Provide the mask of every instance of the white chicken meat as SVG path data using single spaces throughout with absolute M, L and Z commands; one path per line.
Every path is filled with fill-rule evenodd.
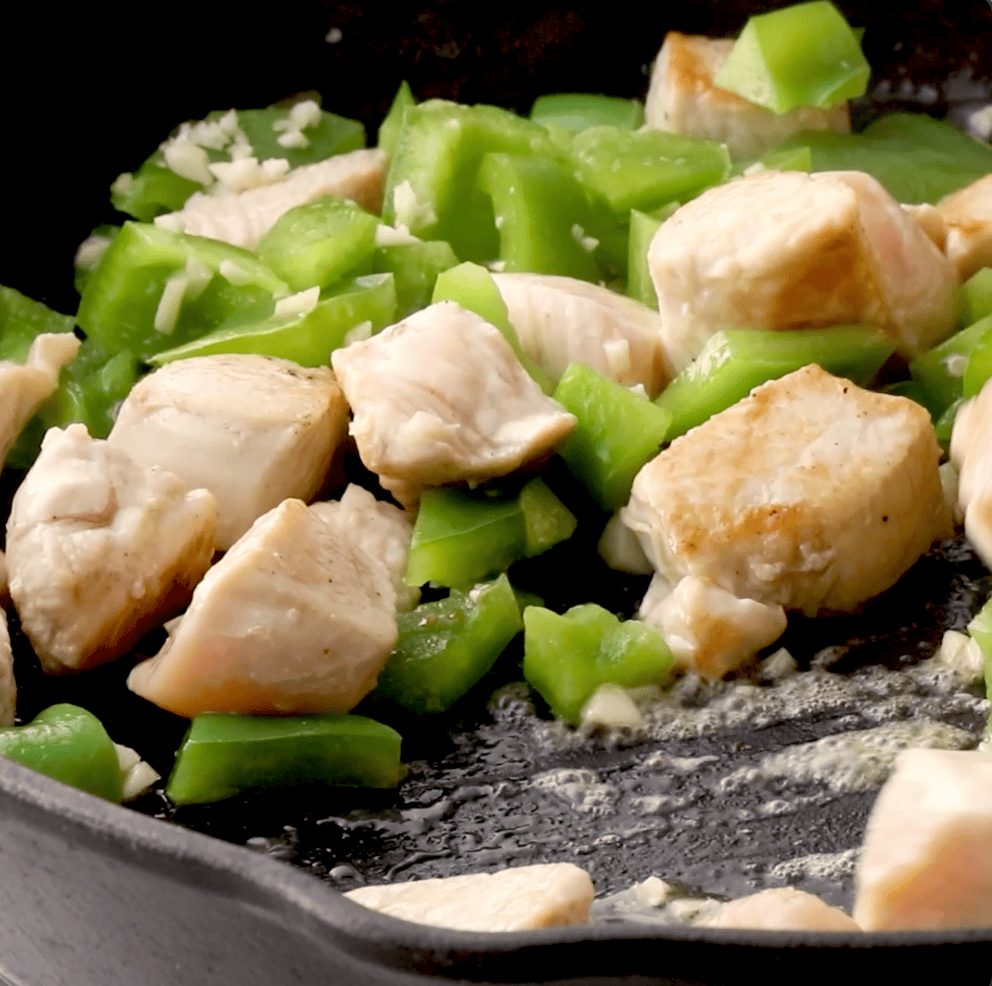
M 988 567 L 992 568 L 992 381 L 985 384 L 979 394 L 967 401 L 958 411 L 953 426 L 949 451 L 952 462 L 958 474 L 957 499 L 958 507 L 963 514 L 965 534 L 977 553 Z
M 870 814 L 856 876 L 857 886 L 853 917 L 864 930 L 948 929 L 992 926 L 992 758 L 987 752 L 910 749 L 898 754 L 895 770 L 882 789 Z
M 777 330 L 827 327 L 844 324 L 876 325 L 912 350 L 928 349 L 953 331 L 957 314 L 958 272 L 913 217 L 900 207 L 874 178 L 859 172 L 788 172 L 764 171 L 710 189 L 676 211 L 658 230 L 649 247 L 648 264 L 659 301 L 662 340 L 672 371 L 681 371 L 701 350 L 706 340 L 717 331 L 730 327 Z
M 397 639 L 395 591 L 384 564 L 374 561 L 299 500 L 288 499 L 258 519 L 251 528 L 206 575 L 194 593 L 188 610 L 171 628 L 167 642 L 156 656 L 136 666 L 128 677 L 129 689 L 177 715 L 191 717 L 207 711 L 258 714 L 348 713 L 373 687 Z
M 353 901 L 374 910 L 415 923 L 469 931 L 514 931 L 580 924 L 587 922 L 595 888 L 586 871 L 570 863 L 551 863 L 511 868 L 491 874 L 483 873 L 358 888 L 344 894 Z
M 732 49 L 734 41 L 672 32 L 667 34 L 654 63 L 645 104 L 645 126 L 726 144 L 732 156 L 743 159 L 757 157 L 800 130 L 827 130 L 845 133 L 850 131 L 849 109 L 845 102 L 829 109 L 798 107 L 784 114 L 777 114 L 713 84 L 713 80 Z
M 39 456 L 15 494 L 7 527 L 7 555 L 10 593 L 23 628 L 47 674 L 57 674 L 88 669 L 123 655 L 146 633 L 181 611 L 190 600 L 193 588 L 207 570 L 213 553 L 216 507 L 213 495 L 204 489 L 190 490 L 179 478 L 164 469 L 142 466 L 106 441 L 91 439 L 84 424 L 73 424 L 62 430 L 53 427 L 45 436 Z
M 310 500 L 322 489 L 347 429 L 348 406 L 329 368 L 307 369 L 289 361 L 259 355 L 233 354 L 199 357 L 167 364 L 139 381 L 122 404 L 108 441 L 145 466 L 157 465 L 176 474 L 191 488 L 206 487 L 216 496 L 218 505 L 217 548 L 227 549 L 262 515 L 288 497 Z
M 840 908 L 829 905 L 816 895 L 790 887 L 768 889 L 724 904 L 713 914 L 700 921 L 698 926 L 727 929 L 789 931 L 861 931 L 860 926 Z
M 393 505 L 376 499 L 371 492 L 356 484 L 349 484 L 339 500 L 313 503 L 310 509 L 338 532 L 339 537 L 349 538 L 366 552 L 373 561 L 384 564 L 397 594 L 397 612 L 407 612 L 415 607 L 420 597 L 420 588 L 408 586 L 404 579 L 414 526 L 406 513 Z
M 947 227 L 944 249 L 948 258 L 957 267 L 961 281 L 967 280 L 982 267 L 992 266 L 992 175 L 987 175 L 968 186 L 941 199 L 936 207 Z
M 15 721 L 16 699 L 16 684 L 13 667 L 13 657 L 9 635 L 6 613 L 0 609 L 0 727 L 6 727 L 13 726 Z
M 821 611 L 849 611 L 891 586 L 935 541 L 951 532 L 938 469 L 941 454 L 927 411 L 910 399 L 868 392 L 813 365 L 755 388 L 749 396 L 678 439 L 641 469 L 634 481 L 630 502 L 621 512 L 622 521 L 636 533 L 660 577 L 673 585 L 692 574 L 738 597 L 813 615 Z
M 452 302 L 441 302 L 417 312 L 366 341 L 333 352 L 332 365 L 354 414 L 350 429 L 365 467 L 378 474 L 382 485 L 409 503 L 422 488 L 461 482 L 474 483 L 508 474 L 523 465 L 551 454 L 573 429 L 577 419 L 544 394 L 524 369 L 501 333 L 484 319 Z
M 359 149 L 291 170 L 282 180 L 267 185 L 238 192 L 224 192 L 224 186 L 217 186 L 217 193 L 195 192 L 179 211 L 156 217 L 155 223 L 172 231 L 215 239 L 253 250 L 281 216 L 290 209 L 326 195 L 352 200 L 368 211 L 377 214 L 381 211 L 386 169 L 388 162 L 385 152 L 378 149 Z
M 510 321 L 517 333 L 523 350 L 556 382 L 570 363 L 581 363 L 624 386 L 642 385 L 653 400 L 667 382 L 658 332 L 659 318 L 656 312 L 634 300 L 599 285 L 569 277 L 524 273 L 496 273 L 493 278 L 507 307 Z

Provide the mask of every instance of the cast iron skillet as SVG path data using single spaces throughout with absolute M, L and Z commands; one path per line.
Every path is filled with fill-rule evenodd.
M 512 828 L 505 816 L 485 818 L 494 788 L 548 765 L 516 737 L 533 716 L 510 692 L 487 707 L 488 693 L 515 675 L 504 661 L 470 700 L 452 712 L 437 740 L 413 737 L 403 756 L 419 763 L 404 804 L 434 805 L 452 795 L 449 816 L 385 842 L 392 797 L 335 792 L 248 799 L 173 814 L 174 825 L 97 801 L 11 764 L 1 762 L 0 979 L 28 986 L 146 984 L 408 983 L 426 978 L 497 983 L 661 983 L 834 982 L 842 976 L 865 982 L 883 974 L 916 983 L 951 972 L 955 982 L 987 984 L 992 967 L 992 937 L 986 932 L 845 936 L 705 931 L 626 924 L 489 936 L 412 926 L 359 909 L 328 889 L 355 879 L 333 863 L 348 859 L 367 877 L 436 875 L 466 857 L 451 845 L 478 803 L 480 831 Z M 327 107 L 365 121 L 372 135 L 400 78 L 408 78 L 418 96 L 496 102 L 525 112 L 539 92 L 580 90 L 642 96 L 649 64 L 667 28 L 726 36 L 740 26 L 754 3 L 686 4 L 671 10 L 513 2 L 484 10 L 452 3 L 402 10 L 359 4 L 284 4 L 270 13 L 211 9 L 1 9 L 0 31 L 22 58 L 3 62 L 9 100 L 7 163 L 18 192 L 8 205 L 8 248 L 1 280 L 66 312 L 75 309 L 70 260 L 76 244 L 100 221 L 114 221 L 104 191 L 119 171 L 136 165 L 174 123 L 220 107 L 264 105 L 298 91 L 319 90 Z M 881 109 L 911 107 L 952 114 L 988 98 L 992 70 L 992 8 L 977 0 L 950 5 L 922 4 L 894 15 L 866 5 L 840 4 L 853 23 L 864 25 L 877 98 L 857 107 L 862 120 Z M 789 645 L 803 664 L 824 644 L 857 639 L 838 673 L 875 660 L 896 667 L 931 653 L 944 626 L 961 627 L 987 594 L 984 570 L 960 544 L 947 544 L 869 611 L 865 619 L 793 626 Z M 107 669 L 68 683 L 49 683 L 19 654 L 19 714 L 25 718 L 52 701 L 80 699 L 107 722 L 112 734 L 164 767 L 183 730 L 173 718 L 120 695 L 121 669 Z M 688 850 L 673 835 L 589 854 L 599 889 L 619 889 Z M 808 819 L 807 853 L 855 845 L 871 798 L 864 795 Z M 636 767 L 644 751 L 592 744 L 586 752 L 563 752 L 551 766 L 617 772 Z M 823 735 L 830 724 L 802 719 L 784 725 L 771 740 L 786 744 Z M 770 743 L 768 729 L 729 737 L 719 756 L 744 755 Z M 251 836 L 313 872 L 201 835 L 192 827 L 244 844 Z M 601 823 L 566 817 L 565 859 Z M 616 583 L 613 608 L 630 611 L 643 585 Z M 557 857 L 552 846 L 519 845 L 518 862 Z M 551 576 L 540 564 L 520 575 L 546 594 Z M 171 814 L 154 794 L 137 806 L 149 815 Z M 774 857 L 789 832 L 779 828 L 763 851 Z M 438 827 L 447 841 L 447 854 L 430 851 Z

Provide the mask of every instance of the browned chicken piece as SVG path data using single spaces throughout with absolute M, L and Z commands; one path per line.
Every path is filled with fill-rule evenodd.
M 911 351 L 928 349 L 952 332 L 957 315 L 958 271 L 933 242 L 918 221 L 901 208 L 874 178 L 859 172 L 764 172 L 713 187 L 682 207 L 659 228 L 649 248 L 648 264 L 659 301 L 662 341 L 673 372 L 682 369 L 698 354 L 709 337 L 723 328 L 796 329 L 851 324 L 879 326 Z
M 692 574 L 738 597 L 813 615 L 821 611 L 849 611 L 891 586 L 934 542 L 951 530 L 938 470 L 941 453 L 927 411 L 909 399 L 869 392 L 812 365 L 755 388 L 749 396 L 678 439 L 641 469 L 634 481 L 630 502 L 621 512 L 622 521 L 636 533 L 660 577 L 673 585 Z
M 712 83 L 734 44 L 730 39 L 716 39 L 672 31 L 668 33 L 654 63 L 645 106 L 645 126 L 726 144 L 732 156 L 740 159 L 755 158 L 800 130 L 828 130 L 845 133 L 850 131 L 849 109 L 846 103 L 827 109 L 799 107 L 784 114 L 776 114 Z
M 730 929 L 751 929 L 781 931 L 861 931 L 860 926 L 840 908 L 829 905 L 816 895 L 790 887 L 768 889 L 724 904 L 712 915 L 700 922 L 700 926 Z

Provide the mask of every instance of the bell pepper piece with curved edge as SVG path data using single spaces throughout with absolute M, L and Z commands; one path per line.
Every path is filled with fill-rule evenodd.
M 466 262 L 440 273 L 435 282 L 431 300 L 431 304 L 447 300 L 455 302 L 465 309 L 474 312 L 499 330 L 528 374 L 535 380 L 545 393 L 550 393 L 553 387 L 550 377 L 523 351 L 516 331 L 509 319 L 508 310 L 496 284 L 488 270 L 471 262 Z
M 552 397 L 578 418 L 578 424 L 559 451 L 569 469 L 605 511 L 613 512 L 628 503 L 634 476 L 660 449 L 671 422 L 671 412 L 581 364 L 570 364 L 563 374 Z
M 523 670 L 525 679 L 546 701 L 554 714 L 568 723 L 578 722 L 583 705 L 600 685 L 609 683 L 628 688 L 668 683 L 673 662 L 671 651 L 657 630 L 637 620 L 623 622 L 598 604 L 589 603 L 577 606 L 560 615 L 542 607 L 530 606 L 523 613 L 525 633 Z
M 107 248 L 120 231 L 121 227 L 108 224 L 99 224 L 83 242 L 77 250 L 74 260 L 74 286 L 77 292 L 81 295 L 88 279 L 97 266 Z
M 992 314 L 992 268 L 985 267 L 979 270 L 962 285 L 962 320 L 965 325 L 969 325 Z
M 375 695 L 386 698 L 418 715 L 437 713 L 447 710 L 486 674 L 509 643 L 524 627 L 514 592 L 505 574 L 492 582 L 477 585 L 467 592 L 454 591 L 445 599 L 419 605 L 411 611 L 398 615 L 399 639 L 379 679 Z
M 658 130 L 634 132 L 616 127 L 601 126 L 587 129 L 575 137 L 572 147 L 572 160 L 578 176 L 583 184 L 606 199 L 618 220 L 627 223 L 631 208 L 649 212 L 672 201 L 684 203 L 704 190 L 725 180 L 730 172 L 730 159 L 725 145 Z
M 896 348 L 895 340 L 879 331 L 866 327 L 838 326 L 827 329 L 775 331 L 728 329 L 711 336 L 697 357 L 668 386 L 656 400 L 657 405 L 670 411 L 673 417 L 666 439 L 670 441 L 747 396 L 752 388 L 813 363 L 836 376 L 846 377 L 861 386 L 867 386 Z
M 251 252 L 218 241 L 175 233 L 150 224 L 127 222 L 109 247 L 84 288 L 76 320 L 85 333 L 109 353 L 126 347 L 141 359 L 203 335 L 236 312 L 289 293 L 289 287 Z
M 42 711 L 29 724 L 0 730 L 0 755 L 54 779 L 115 803 L 121 803 L 123 796 L 122 774 L 115 746 L 98 719 L 86 710 L 70 704 L 56 704 Z
M 288 121 L 292 104 L 320 98 L 317 93 L 303 93 L 284 103 L 264 109 L 210 112 L 203 121 L 190 121 L 185 125 L 195 143 L 201 147 L 210 163 L 230 161 L 232 147 L 248 145 L 251 154 L 260 162 L 272 158 L 286 159 L 290 168 L 321 161 L 336 154 L 365 147 L 365 130 L 361 123 L 322 110 L 298 131 L 301 136 L 286 143 L 289 127 L 282 121 Z M 111 201 L 115 208 L 142 222 L 150 222 L 158 215 L 179 210 L 193 193 L 204 189 L 204 184 L 173 172 L 168 166 L 163 150 L 160 146 L 135 172 L 120 175 L 111 186 Z
M 317 715 L 302 717 L 258 717 L 208 712 L 194 718 L 177 753 L 175 764 L 166 785 L 166 794 L 176 805 L 216 802 L 253 789 L 289 787 L 310 782 L 336 786 L 386 788 L 396 786 L 404 773 L 400 761 L 401 736 L 392 728 L 359 715 Z
M 482 159 L 479 175 L 480 187 L 491 197 L 500 246 L 498 255 L 502 270 L 509 272 L 530 272 L 566 276 L 596 282 L 600 274 L 593 254 L 600 241 L 587 232 L 591 219 L 590 208 L 582 188 L 568 172 L 554 161 L 541 157 L 491 153 Z
M 604 125 L 616 126 L 631 130 L 640 128 L 644 121 L 644 106 L 640 100 L 589 93 L 555 93 L 539 96 L 535 101 L 530 112 L 530 119 L 545 126 L 552 125 L 575 134 L 593 126 Z
M 382 219 L 391 224 L 401 224 L 422 239 L 447 239 L 459 259 L 483 262 L 496 258 L 499 243 L 491 199 L 478 188 L 478 172 L 484 154 L 492 152 L 554 156 L 557 148 L 543 127 L 498 107 L 486 105 L 467 106 L 443 100 L 434 99 L 406 108 L 387 179 Z
M 713 79 L 714 85 L 731 91 L 777 114 L 783 114 L 799 106 L 829 107 L 865 94 L 871 68 L 862 52 L 859 39 L 838 9 L 828 0 L 813 0 L 750 17 L 725 61 Z
M 986 317 L 963 329 L 933 348 L 915 357 L 909 364 L 911 377 L 920 385 L 923 403 L 936 421 L 957 400 L 965 395 L 965 382 L 972 354 L 992 328 L 992 317 Z M 980 365 L 983 358 L 979 357 L 970 379 L 972 386 L 981 374 Z
M 328 286 L 346 277 L 368 272 L 371 268 L 371 256 L 375 246 L 375 234 L 380 221 L 353 202 L 327 195 L 291 208 L 281 216 L 258 244 L 255 253 L 264 262 L 296 292 L 314 286 Z
M 407 108 L 417 105 L 408 81 L 404 80 L 400 84 L 388 111 L 379 128 L 377 142 L 377 146 L 384 151 L 391 157 L 394 153 L 399 134 L 403 124 L 404 114 Z
M 438 275 L 459 263 L 449 244 L 442 240 L 391 244 L 377 247 L 372 256 L 372 271 L 376 273 L 390 272 L 394 278 L 397 311 L 395 316 L 397 321 L 430 304 Z
M 298 314 L 280 314 L 276 312 L 260 319 L 253 319 L 250 313 L 235 316 L 211 332 L 182 346 L 149 356 L 146 361 L 154 367 L 180 359 L 223 353 L 253 353 L 287 359 L 307 367 L 328 366 L 331 352 L 349 342 L 349 333 L 364 325 L 369 337 L 396 320 L 396 296 L 392 274 L 372 274 L 349 279 L 330 288 L 311 310 Z
M 405 580 L 409 586 L 422 585 L 429 581 L 452 588 L 465 589 L 493 574 L 506 570 L 514 561 L 542 553 L 572 535 L 577 521 L 541 479 L 533 479 L 515 496 L 491 487 L 473 492 L 463 487 L 426 490 L 422 497 L 412 537 Z

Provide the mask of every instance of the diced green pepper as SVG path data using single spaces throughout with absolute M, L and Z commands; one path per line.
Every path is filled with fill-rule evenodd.
M 730 160 L 725 145 L 658 130 L 634 132 L 616 127 L 601 126 L 587 129 L 574 138 L 572 150 L 572 159 L 580 180 L 588 187 L 605 198 L 618 219 L 626 223 L 631 209 L 650 211 L 675 200 L 683 204 L 704 190 L 725 180 L 730 172 Z
M 34 339 L 40 334 L 72 332 L 76 321 L 73 316 L 63 315 L 32 299 L 13 288 L 0 286 L 0 359 L 23 363 Z
M 829 107 L 865 94 L 871 68 L 862 53 L 859 40 L 836 7 L 827 0 L 813 0 L 750 17 L 727 58 L 714 77 L 714 84 L 778 114 L 785 113 L 799 106 Z
M 448 300 L 453 301 L 483 318 L 500 331 L 529 375 L 535 380 L 545 393 L 550 393 L 553 388 L 553 384 L 548 374 L 524 353 L 515 329 L 510 322 L 507 307 L 489 271 L 477 264 L 466 262 L 440 273 L 436 279 L 431 301 L 435 303 Z
M 396 319 L 400 320 L 429 304 L 438 275 L 444 271 L 458 264 L 458 258 L 445 240 L 393 244 L 377 247 L 372 256 L 372 271 L 377 272 L 388 272 L 393 274 L 397 299 Z
M 957 413 L 960 408 L 965 402 L 965 397 L 960 397 L 953 402 L 934 423 L 934 430 L 938 441 L 946 450 L 949 446 L 952 432 Z
M 377 146 L 392 157 L 403 124 L 404 114 L 407 108 L 417 105 L 408 82 L 404 80 L 399 86 L 389 109 L 379 128 Z
M 350 275 L 365 273 L 371 269 L 371 256 L 375 246 L 375 236 L 379 220 L 353 202 L 326 195 L 290 209 L 281 216 L 257 245 L 256 254 L 296 292 L 312 286 L 328 286 Z
M 630 221 L 627 295 L 656 311 L 658 310 L 658 298 L 649 270 L 647 260 L 648 249 L 655 234 L 662 224 L 662 220 L 635 209 L 631 210 Z
M 360 276 L 337 284 L 327 290 L 312 310 L 300 315 L 271 314 L 260 319 L 236 315 L 213 331 L 184 345 L 149 356 L 146 360 L 154 367 L 179 359 L 223 353 L 254 353 L 287 359 L 307 367 L 328 366 L 332 350 L 347 344 L 351 330 L 367 322 L 368 336 L 393 323 L 396 317 L 396 298 L 393 275 L 387 273 Z
M 469 106 L 434 99 L 406 108 L 386 184 L 383 218 L 391 224 L 401 223 L 422 239 L 446 239 L 460 259 L 482 262 L 496 258 L 499 243 L 491 199 L 478 186 L 478 173 L 483 156 L 490 152 L 555 156 L 556 147 L 544 128 L 499 107 L 485 105 Z
M 587 233 L 591 219 L 590 207 L 582 188 L 576 180 L 556 162 L 540 157 L 490 153 L 482 159 L 479 177 L 480 185 L 491 198 L 500 244 L 498 255 L 503 269 L 509 272 L 529 272 L 560 275 L 592 281 L 598 280 L 599 271 L 593 254 L 600 241 Z
M 611 683 L 627 688 L 667 683 L 673 661 L 671 652 L 659 632 L 644 623 L 634 620 L 624 622 L 597 604 L 591 603 L 574 607 L 562 616 L 541 607 L 530 606 L 524 612 L 525 641 L 523 669 L 525 678 L 543 697 L 555 715 L 569 723 L 577 723 L 583 706 L 600 684 Z
M 988 316 L 964 330 L 975 341 L 968 356 L 962 382 L 962 396 L 967 399 L 978 394 L 992 374 L 992 316 Z
M 430 582 L 449 587 L 465 589 L 495 573 L 504 571 L 515 561 L 538 554 L 571 536 L 577 523 L 574 517 L 540 479 L 533 479 L 518 494 L 511 496 L 494 489 L 471 492 L 463 487 L 431 489 L 424 492 L 414 528 L 405 580 L 411 587 Z
M 992 695 L 992 600 L 989 600 L 967 626 L 967 632 L 977 643 L 984 658 L 984 674 L 986 695 Z
M 659 451 L 672 419 L 672 413 L 581 364 L 569 364 L 560 380 L 553 397 L 578 418 L 577 426 L 559 451 L 569 468 L 604 510 L 613 512 L 627 503 L 634 478 L 643 465 Z
M 77 293 L 81 294 L 89 277 L 98 265 L 107 248 L 120 231 L 120 227 L 108 224 L 101 224 L 96 227 L 79 248 L 74 259 L 74 286 Z
M 309 782 L 338 786 L 385 788 L 396 786 L 403 774 L 400 758 L 401 736 L 390 727 L 359 715 L 317 715 L 302 717 L 257 717 L 209 712 L 194 718 L 179 750 L 165 790 L 168 797 L 177 805 L 219 801 L 252 789 L 288 787 Z
M 950 405 L 964 394 L 965 377 L 971 354 L 992 328 L 992 317 L 986 317 L 958 332 L 930 350 L 915 357 L 909 364 L 911 376 L 922 386 L 923 402 L 936 421 Z M 977 364 L 971 382 L 976 379 L 980 371 Z
M 607 125 L 637 130 L 644 123 L 644 106 L 639 100 L 587 93 L 556 93 L 539 96 L 535 101 L 530 112 L 530 119 L 545 126 L 552 125 L 575 134 L 594 126 Z
M 379 679 L 376 693 L 419 715 L 444 712 L 484 676 L 523 625 L 515 595 L 506 576 L 502 575 L 493 582 L 476 586 L 467 592 L 455 591 L 445 599 L 419 605 L 411 611 L 398 616 L 399 639 Z
M 123 798 L 122 775 L 115 747 L 100 721 L 85 709 L 69 704 L 58 704 L 45 709 L 26 725 L 0 730 L 0 755 L 54 779 L 115 803 L 121 803 Z
M 135 173 L 122 173 L 112 185 L 110 199 L 114 208 L 142 222 L 150 222 L 159 215 L 180 210 L 190 195 L 206 187 L 200 183 L 174 173 L 165 164 L 164 158 L 159 151 L 140 166 Z
M 986 267 L 979 270 L 962 285 L 962 320 L 965 325 L 969 325 L 992 314 L 992 268 Z
M 175 233 L 150 224 L 127 222 L 106 252 L 84 288 L 77 316 L 80 327 L 109 353 L 125 347 L 142 359 L 205 334 L 235 313 L 289 293 L 288 286 L 251 252 L 215 240 Z M 172 310 L 161 301 L 168 281 L 175 296 Z
M 864 327 L 836 326 L 828 329 L 777 331 L 730 329 L 717 333 L 709 339 L 698 356 L 668 386 L 656 400 L 657 405 L 668 410 L 674 417 L 665 439 L 672 440 L 743 398 L 756 386 L 813 363 L 835 375 L 848 378 L 858 385 L 866 386 L 897 347 L 893 339 L 879 331 Z

